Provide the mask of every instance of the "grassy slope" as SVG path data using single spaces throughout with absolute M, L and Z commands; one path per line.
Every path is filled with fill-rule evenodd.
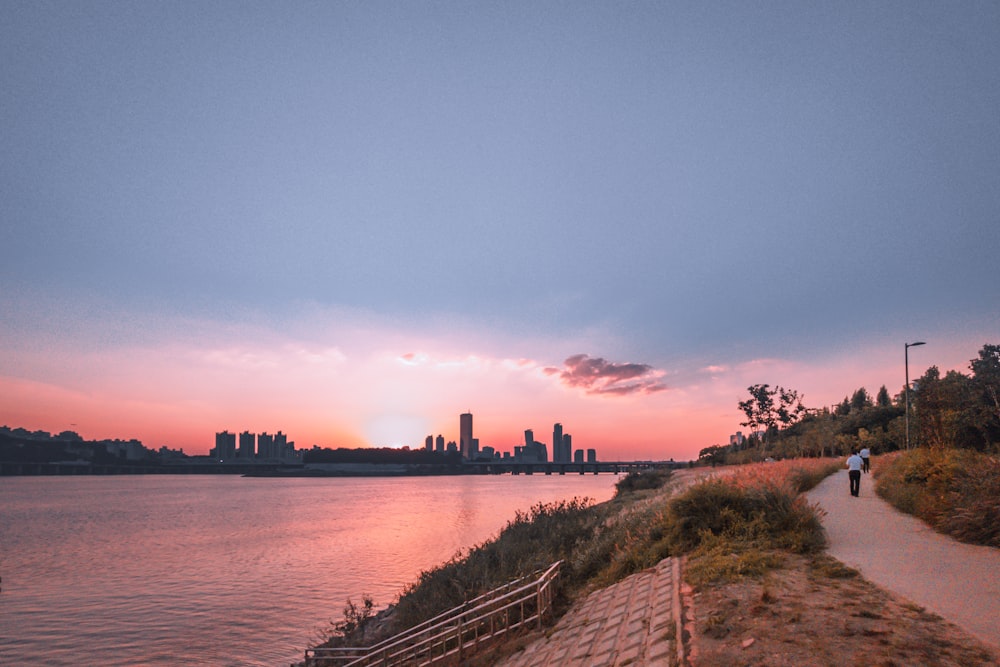
M 984 664 L 995 658 L 956 628 L 880 590 L 823 553 L 824 538 L 817 510 L 800 495 L 843 466 L 841 460 L 806 459 L 719 469 L 713 477 L 682 490 L 678 488 L 693 470 L 671 478 L 660 475 L 622 479 L 615 499 L 596 506 L 586 499 L 539 506 L 513 520 L 498 537 L 425 574 L 400 597 L 382 631 L 390 634 L 504 582 L 560 559 L 564 560 L 564 607 L 589 590 L 611 584 L 670 555 L 687 555 L 685 578 L 695 589 L 695 627 L 700 665 L 778 665 L 785 664 L 960 665 Z M 489 664 L 527 640 L 523 638 L 491 651 L 476 664 Z

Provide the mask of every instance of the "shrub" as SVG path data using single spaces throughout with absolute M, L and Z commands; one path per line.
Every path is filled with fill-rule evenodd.
M 969 543 L 1000 547 L 1000 459 L 969 450 L 933 448 L 922 448 L 883 457 L 878 462 L 875 471 L 877 493 L 898 509 L 918 517 L 939 531 Z
M 696 485 L 670 503 L 668 517 L 668 533 L 670 542 L 676 552 L 685 552 L 694 549 L 711 537 L 722 536 L 735 543 L 790 549 L 797 553 L 809 553 L 823 547 L 822 527 L 814 509 L 801 498 L 789 483 L 781 484 L 759 480 L 751 484 L 740 484 L 738 480 L 714 479 Z
M 622 496 L 642 490 L 654 490 L 663 487 L 671 477 L 672 470 L 643 470 L 641 471 L 631 472 L 622 478 L 615 484 L 616 492 L 616 496 Z
M 686 492 L 670 501 L 665 518 L 665 542 L 668 552 L 690 554 L 688 570 L 690 581 L 696 585 L 748 576 L 759 576 L 771 568 L 780 566 L 782 550 L 805 554 L 821 551 L 825 541 L 818 511 L 800 495 L 800 489 L 812 487 L 822 478 L 840 467 L 839 462 L 817 461 L 791 461 L 750 465 L 728 476 L 709 479 L 693 486 Z
M 396 605 L 394 615 L 401 628 L 410 626 L 461 604 L 465 601 L 563 559 L 572 567 L 575 552 L 591 538 L 600 526 L 604 512 L 589 499 L 574 498 L 570 501 L 534 505 L 528 512 L 518 512 L 497 537 L 471 549 L 464 555 L 458 554 L 450 561 L 432 570 L 423 572 L 415 583 L 403 591 Z

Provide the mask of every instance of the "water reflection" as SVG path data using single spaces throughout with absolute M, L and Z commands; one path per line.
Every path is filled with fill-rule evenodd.
M 255 479 L 226 476 L 145 477 L 5 478 L 0 486 L 0 565 L 4 591 L 0 595 L 0 664 L 29 664 L 43 653 L 47 664 L 158 665 L 191 664 L 285 665 L 298 658 L 319 627 L 339 618 L 345 599 L 370 594 L 380 606 L 391 602 L 419 573 L 496 534 L 515 513 L 538 503 L 586 495 L 601 501 L 612 496 L 614 476 L 577 476 L 306 479 Z

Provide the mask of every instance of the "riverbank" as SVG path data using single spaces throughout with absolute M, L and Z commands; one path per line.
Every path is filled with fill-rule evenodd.
M 671 554 L 686 554 L 683 578 L 687 589 L 686 626 L 679 639 L 687 641 L 686 664 L 704 666 L 743 664 L 748 665 L 855 664 L 878 665 L 962 665 L 997 664 L 995 654 L 967 632 L 902 597 L 881 589 L 825 552 L 819 510 L 799 495 L 842 466 L 840 459 L 678 471 L 661 487 L 620 495 L 602 506 L 603 525 L 628 529 L 617 532 L 605 565 L 584 577 L 585 569 L 574 570 L 578 578 L 568 583 L 564 608 L 572 613 L 595 591 L 607 590 L 633 573 L 644 571 Z M 523 657 L 535 641 L 559 634 L 559 628 L 513 639 L 467 663 L 479 665 L 535 664 Z M 577 534 L 578 543 L 590 543 L 593 551 L 606 535 L 583 531 Z M 676 657 L 662 664 L 679 665 L 683 660 Z

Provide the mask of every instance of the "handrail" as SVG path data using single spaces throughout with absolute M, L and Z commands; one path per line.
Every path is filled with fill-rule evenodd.
M 557 561 L 544 571 L 539 571 L 506 584 L 370 647 L 317 648 L 307 649 L 305 653 L 305 667 L 341 666 L 346 667 L 389 666 L 396 665 L 428 665 L 456 654 L 460 657 L 466 651 L 512 630 L 536 621 L 540 629 L 545 614 L 549 612 L 552 605 L 554 584 L 558 579 L 562 561 Z

